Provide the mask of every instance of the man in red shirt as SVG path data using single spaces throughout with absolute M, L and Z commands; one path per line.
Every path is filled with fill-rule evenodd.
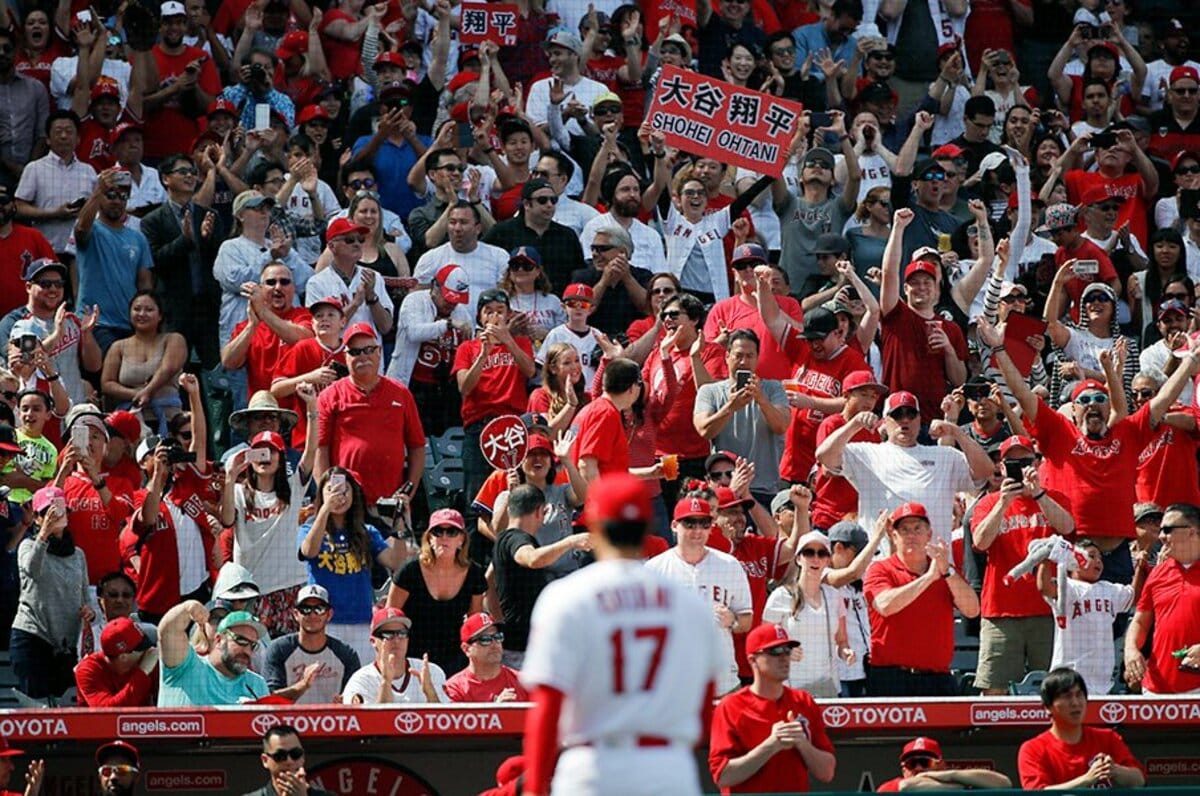
M 1108 130 L 1117 136 L 1112 146 L 1094 149 L 1097 171 L 1088 171 L 1081 168 L 1072 168 L 1064 173 L 1063 180 L 1068 192 L 1069 201 L 1077 205 L 1086 191 L 1093 186 L 1102 187 L 1110 196 L 1122 196 L 1126 201 L 1122 204 L 1116 226 L 1129 223 L 1131 232 L 1144 248 L 1148 245 L 1147 210 L 1148 197 L 1155 197 L 1159 188 L 1159 177 L 1155 166 L 1146 153 L 1137 145 L 1131 130 L 1127 126 L 1118 130 L 1115 125 Z M 1074 162 L 1093 136 L 1085 133 L 1076 138 L 1063 158 Z M 1053 181 L 1049 179 L 1040 194 L 1045 198 L 1053 187 Z M 1131 163 L 1135 168 L 1134 172 L 1126 173 Z
M 1140 684 L 1144 692 L 1156 694 L 1188 693 L 1200 690 L 1200 566 L 1195 566 L 1200 559 L 1200 508 L 1194 505 L 1175 504 L 1167 507 L 1162 519 L 1159 537 L 1166 560 L 1154 567 L 1142 588 L 1134 617 L 1126 634 L 1124 657 L 1127 683 L 1135 687 Z M 1150 659 L 1146 659 L 1140 652 L 1152 628 L 1153 632 Z
M 296 412 L 299 420 L 292 432 L 291 441 L 294 448 L 303 447 L 307 425 L 302 402 L 295 394 L 299 385 L 306 382 L 322 389 L 346 373 L 344 362 L 344 347 L 341 340 L 345 325 L 344 309 L 339 298 L 327 297 L 309 306 L 313 335 L 285 348 L 272 374 L 271 393 L 280 401 L 280 405 Z
M 1200 469 L 1197 465 L 1197 455 L 1200 450 L 1200 432 L 1197 407 L 1175 404 L 1170 410 L 1148 444 L 1139 454 L 1135 492 L 1138 501 L 1165 506 L 1175 503 L 1187 503 L 1200 506 Z M 1162 382 L 1153 373 L 1141 372 L 1132 380 L 1133 408 L 1135 412 L 1147 403 L 1162 387 Z M 1178 359 L 1172 357 L 1170 362 L 1179 363 Z
M 1168 160 L 1181 151 L 1194 151 L 1200 147 L 1200 75 L 1194 66 L 1180 65 L 1171 70 L 1168 81 L 1169 102 L 1149 117 L 1151 135 L 1147 150 L 1150 155 Z
M 887 781 L 876 787 L 876 792 L 898 792 L 902 790 L 901 783 L 905 783 L 903 790 L 924 790 L 1011 788 L 1011 781 L 1004 774 L 986 769 L 946 769 L 939 742 L 929 737 L 917 737 L 904 746 L 900 756 L 901 776 Z
M 286 348 L 313 336 L 311 309 L 294 306 L 295 287 L 291 269 L 283 263 L 273 261 L 263 268 L 260 275 L 260 284 L 250 296 L 247 305 L 247 319 L 235 326 L 232 337 L 221 351 L 221 364 L 228 370 L 236 370 L 245 366 L 247 371 L 247 397 L 261 390 L 269 390 Z
M 892 556 L 874 561 L 864 576 L 864 594 L 867 600 L 871 630 L 870 663 L 867 692 L 872 696 L 954 696 L 958 686 L 949 673 L 954 650 L 954 608 L 969 620 L 979 615 L 979 600 L 971 587 L 950 564 L 950 546 L 941 540 L 935 540 L 925 507 L 917 502 L 901 504 L 891 515 Z
M 1085 726 L 1088 693 L 1082 676 L 1071 668 L 1061 667 L 1049 673 L 1041 685 L 1041 702 L 1050 712 L 1051 728 L 1022 744 L 1018 753 L 1018 766 L 1022 788 L 1026 790 L 1063 789 L 1104 789 L 1142 787 L 1146 780 L 1144 770 L 1118 733 L 1111 729 Z
M 138 625 L 126 616 L 108 622 L 101 634 L 101 650 L 85 656 L 75 668 L 75 674 L 79 705 L 90 707 L 137 707 L 154 706 L 156 702 L 152 695 L 157 684 L 158 649 L 154 647 Z
M 13 758 L 26 754 L 23 750 L 13 748 L 8 745 L 7 739 L 0 737 L 0 796 L 22 796 L 22 792 L 12 791 L 6 789 L 14 769 Z M 31 760 L 27 776 L 31 784 L 30 793 L 35 794 L 40 793 L 41 782 L 44 775 L 44 760 Z
M 332 466 L 340 466 L 362 474 L 361 486 L 368 504 L 373 505 L 381 498 L 395 495 L 399 500 L 408 496 L 396 494 L 407 484 L 419 484 L 425 465 L 425 436 L 412 395 L 402 383 L 380 375 L 381 350 L 372 327 L 366 324 L 354 324 L 342 335 L 350 375 L 335 382 L 320 393 L 318 400 L 319 432 L 316 477 Z
M 156 63 L 159 83 L 143 98 L 147 129 L 154 133 L 146 139 L 144 157 L 155 161 L 181 149 L 183 142 L 191 142 L 201 131 L 199 123 L 202 113 L 221 91 L 221 81 L 212 58 L 202 49 L 184 44 L 187 21 L 185 5 L 177 0 L 167 0 L 160 7 L 160 39 L 151 52 Z
M 26 285 L 23 278 L 26 265 L 44 259 L 48 262 L 56 262 L 57 258 L 52 247 L 41 232 L 29 226 L 15 223 L 16 207 L 11 187 L 0 184 L 0 316 L 22 306 L 26 292 Z
M 787 687 L 792 651 L 799 646 L 780 625 L 765 623 L 750 631 L 746 639 L 746 649 L 753 672 L 753 683 L 726 696 L 716 706 L 712 721 L 709 751 L 709 771 L 722 794 L 808 792 L 810 774 L 822 783 L 833 780 L 836 764 L 833 745 L 827 734 L 821 710 L 808 692 Z
M 891 391 L 907 391 L 915 394 L 922 409 L 921 423 L 926 426 L 937 417 L 937 411 L 948 389 L 964 384 L 967 374 L 966 363 L 968 352 L 965 339 L 958 325 L 945 319 L 935 311 L 940 295 L 938 267 L 926 259 L 915 259 L 904 269 L 903 284 L 906 300 L 901 301 L 900 260 L 904 232 L 915 216 L 910 209 L 897 210 L 890 238 L 884 254 L 881 291 L 883 379 Z
M 1071 504 L 1078 536 L 1091 538 L 1105 555 L 1105 567 L 1101 578 L 1115 583 L 1129 583 L 1132 578 L 1132 562 L 1126 540 L 1136 537 L 1132 515 L 1138 458 L 1187 382 L 1200 370 L 1200 343 L 1191 340 L 1185 356 L 1163 388 L 1132 416 L 1124 416 L 1124 398 L 1121 390 L 1116 391 L 1117 406 L 1110 413 L 1110 391 L 1100 382 L 1090 378 L 1079 382 L 1072 392 L 1071 418 L 1055 411 L 1032 391 L 1004 348 L 1002 334 L 985 319 L 980 319 L 977 328 L 980 341 L 993 349 L 996 364 L 1022 410 L 1024 420 L 1045 459 L 1041 474 L 1044 484 L 1063 493 Z M 1105 350 L 1100 357 L 1109 382 L 1120 385 L 1115 363 Z
M 466 617 L 460 630 L 461 647 L 468 660 L 467 668 L 450 677 L 443 688 L 451 701 L 480 703 L 489 702 L 529 701 L 528 691 L 521 684 L 516 671 L 502 664 L 504 635 L 487 612 L 477 612 Z
M 639 367 L 631 360 L 618 357 L 608 362 L 603 373 L 603 391 L 601 396 L 590 403 L 577 413 L 572 425 L 576 435 L 572 455 L 581 474 L 586 481 L 591 482 L 603 475 L 629 471 L 629 443 L 622 414 L 633 406 L 644 388 Z
M 831 528 L 836 523 L 857 512 L 859 499 L 856 489 L 842 476 L 829 473 L 825 468 L 820 467 L 813 482 L 814 499 L 812 509 L 812 524 L 814 529 L 823 530 Z M 864 368 L 847 375 L 842 384 L 842 390 L 847 402 L 841 412 L 824 419 L 818 428 L 815 442 L 817 446 L 852 418 L 863 412 L 874 412 L 880 400 L 888 391 L 885 385 L 877 382 L 872 371 Z M 877 443 L 881 441 L 879 434 L 873 430 L 861 429 L 849 441 Z
M 1038 462 L 1034 441 L 1026 436 L 1011 436 L 1000 445 L 1000 455 L 1005 469 L 1021 472 L 1021 479 L 1006 477 L 998 491 L 986 495 L 976 503 L 971 520 L 973 547 L 987 556 L 981 599 L 982 624 L 976 685 L 989 695 L 1007 695 L 1009 682 L 1021 681 L 1027 670 L 1045 670 L 1050 666 L 1054 631 L 1048 604 L 1038 592 L 1035 578 L 1022 578 L 1009 585 L 1002 581 L 1011 569 L 1025 559 L 1030 541 L 1056 534 L 1069 537 L 1076 529 L 1069 502 L 1064 495 L 1041 488 L 1037 468 Z

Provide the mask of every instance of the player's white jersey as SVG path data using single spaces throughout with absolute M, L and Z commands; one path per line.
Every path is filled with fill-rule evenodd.
M 690 749 L 701 737 L 700 717 L 707 684 L 717 679 L 720 649 L 708 606 L 690 592 L 633 560 L 607 560 L 596 563 L 548 585 L 539 597 L 532 614 L 530 637 L 520 677 L 527 689 L 546 684 L 566 694 L 559 723 L 559 741 L 568 747 L 649 736 L 671 740 Z
M 704 557 L 695 565 L 689 564 L 681 557 L 678 547 L 673 547 L 647 562 L 647 567 L 664 575 L 674 582 L 697 591 L 709 604 L 709 622 L 717 628 L 722 650 L 720 676 L 717 681 L 717 694 L 728 693 L 739 685 L 738 670 L 731 631 L 719 627 L 711 606 L 715 603 L 722 604 L 735 614 L 752 613 L 752 600 L 749 582 L 742 564 L 732 556 L 708 547 Z
M 1128 611 L 1133 605 L 1133 586 L 1102 581 L 1090 583 L 1069 578 L 1066 582 L 1067 591 L 1065 627 L 1055 627 L 1052 667 L 1068 666 L 1075 669 L 1084 678 L 1089 694 L 1108 694 L 1114 683 L 1113 677 L 1116 660 L 1114 647 L 1111 641 L 1113 624 L 1117 616 Z M 1046 599 L 1053 606 L 1054 602 Z

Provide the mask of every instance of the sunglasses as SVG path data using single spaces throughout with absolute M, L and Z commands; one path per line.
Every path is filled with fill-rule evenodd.
M 395 630 L 382 630 L 375 633 L 373 637 L 386 641 L 401 638 L 407 638 L 409 635 L 409 629 L 397 629 Z
M 1094 302 L 1107 303 L 1115 303 L 1111 296 L 1101 293 L 1093 293 L 1082 300 L 1082 304 L 1096 303 Z
M 761 264 L 761 262 L 757 260 L 740 260 L 731 264 L 731 267 L 736 271 L 742 271 L 751 268 L 756 265 Z M 818 255 L 819 258 L 822 255 Z
M 1187 304 L 1192 298 L 1186 293 L 1163 293 L 1163 300 L 1178 300 Z
M 3 394 L 4 399 L 10 401 L 15 401 L 19 393 L 14 391 L 3 391 L 2 396 Z
M 1120 205 L 1116 203 L 1103 203 L 1105 204 L 1094 205 L 1094 208 L 1102 212 L 1116 212 L 1120 210 Z
M 488 635 L 482 635 L 472 640 L 472 642 L 483 646 L 489 646 L 494 642 L 501 643 L 504 639 L 504 634 L 498 631 Z
M 681 524 L 688 529 L 698 529 L 711 528 L 713 522 L 709 519 L 693 518 L 681 520 Z
M 248 649 L 252 651 L 256 650 L 259 645 L 258 641 L 247 638 L 238 634 L 232 634 L 228 636 L 229 640 L 233 641 L 237 646 Z
M 943 171 L 927 171 L 919 177 L 920 180 L 925 181 L 941 182 L 947 180 L 947 174 Z
M 804 558 L 811 558 L 815 557 L 821 559 L 828 559 L 832 556 L 829 551 L 824 549 L 810 548 L 805 548 L 800 551 L 800 555 Z
M 184 176 L 198 176 L 198 170 L 193 167 L 181 167 L 172 170 L 168 173 Z
M 459 164 L 448 164 L 443 166 L 439 166 L 437 170 L 445 171 L 449 171 L 457 173 L 464 173 L 466 169 L 466 166 Z
M 293 280 L 290 278 L 285 278 L 281 277 L 279 278 L 269 278 L 263 280 L 263 284 L 269 287 L 277 287 L 275 286 L 283 287 L 288 286 L 293 284 Z
M 559 198 L 557 195 L 543 195 L 541 196 L 531 197 L 531 200 L 540 205 L 557 205 Z
M 684 54 L 683 50 L 674 46 L 662 46 L 660 49 L 660 53 L 664 55 L 670 54 L 682 57 Z
M 728 470 L 714 471 L 708 473 L 708 478 L 711 480 L 732 480 L 734 472 L 733 468 Z
M 1170 91 L 1177 95 L 1192 96 L 1200 94 L 1200 88 L 1196 87 L 1189 87 L 1185 88 L 1171 88 Z
M 130 192 L 120 191 L 105 191 L 104 194 L 105 198 L 111 201 L 127 201 L 130 196 Z
M 410 100 L 407 98 L 391 98 L 383 100 L 382 104 L 386 107 L 392 108 L 401 107 L 406 107 L 410 105 Z
M 304 757 L 305 753 L 302 747 L 295 747 L 287 750 L 278 750 L 266 755 L 276 762 L 282 763 L 288 759 L 300 761 Z
M 301 605 L 296 607 L 296 610 L 301 614 L 306 616 L 316 614 L 325 614 L 329 609 L 329 605 Z
M 355 347 L 349 347 L 345 350 L 352 356 L 360 356 L 371 355 L 377 352 L 381 348 L 377 345 L 367 345 L 369 346 Z
M 133 592 L 125 591 L 120 592 L 111 592 L 101 595 L 104 599 L 133 599 L 135 595 Z
M 361 245 L 365 242 L 365 238 L 360 236 L 343 236 L 343 237 L 336 239 L 347 245 Z
M 1109 403 L 1109 397 L 1106 393 L 1095 392 L 1093 393 L 1086 393 L 1081 395 L 1075 399 L 1074 403 L 1084 406 L 1093 404 L 1102 405 Z
M 888 52 L 873 52 L 868 54 L 869 59 L 888 61 L 894 61 L 896 56 L 892 53 Z
M 665 296 L 675 295 L 677 291 L 674 287 L 664 287 L 662 288 L 655 288 L 650 291 L 651 295 L 667 295 Z
M 430 535 L 436 538 L 455 537 L 459 536 L 463 533 L 462 529 L 454 527 L 438 527 L 430 530 Z
M 1029 301 L 1028 297 L 1022 294 L 1016 293 L 1018 294 L 1011 294 L 1000 299 L 1001 302 L 1006 303 L 1025 303 Z
M 1176 174 L 1200 174 L 1200 165 L 1193 165 L 1189 166 L 1181 166 L 1173 172 Z
M 1151 399 L 1156 393 L 1156 391 L 1148 388 L 1134 389 L 1133 393 L 1135 397 L 1143 399 Z
M 592 244 L 589 249 L 594 253 L 605 253 L 612 250 L 617 247 L 613 245 L 602 245 Z
M 349 185 L 353 190 L 370 189 L 374 189 L 377 183 L 373 178 L 362 178 L 349 181 Z
M 510 262 L 509 265 L 510 270 L 523 271 L 530 272 L 535 270 L 541 266 L 527 259 L 521 259 Z
M 52 280 L 45 279 L 41 280 L 36 280 L 32 282 L 40 288 L 48 290 L 51 289 L 63 289 L 65 283 L 61 280 Z
M 905 760 L 903 764 L 906 767 L 911 769 L 922 768 L 928 769 L 932 766 L 936 758 L 928 756 L 914 756 Z
M 683 314 L 682 310 L 674 309 L 672 310 L 663 310 L 660 314 L 660 318 L 664 320 L 674 320 L 680 318 Z
M 106 778 L 117 776 L 128 776 L 137 774 L 139 770 L 136 766 L 129 764 L 112 764 L 108 765 L 103 765 L 98 768 L 99 777 Z
M 596 115 L 603 115 L 621 113 L 623 109 L 622 106 L 613 104 L 614 105 L 602 105 L 595 108 L 593 113 Z
M 591 302 L 580 300 L 571 299 L 563 302 L 563 306 L 570 309 L 587 309 L 591 307 Z
M 1164 525 L 1159 527 L 1160 534 L 1171 535 L 1175 530 L 1188 528 L 1192 526 L 1185 524 L 1176 524 L 1174 525 Z
M 919 416 L 919 412 L 916 410 L 905 406 L 904 408 L 898 409 L 887 415 L 891 418 L 897 420 L 910 420 Z
M 764 654 L 773 657 L 782 657 L 790 655 L 792 648 L 790 645 L 780 645 L 759 651 L 759 654 Z
M 891 205 L 890 201 L 880 200 L 876 199 L 871 201 L 870 204 L 876 205 L 880 206 L 885 209 L 891 209 Z

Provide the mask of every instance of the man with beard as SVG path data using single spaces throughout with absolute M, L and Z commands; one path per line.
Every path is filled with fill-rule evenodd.
M 268 730 L 263 736 L 262 766 L 270 773 L 270 782 L 261 788 L 245 794 L 245 796 L 334 796 L 330 792 L 308 785 L 305 771 L 305 753 L 296 729 L 286 724 L 279 724 Z
M 126 741 L 117 740 L 102 745 L 97 749 L 95 757 L 101 793 L 105 796 L 132 796 L 140 776 L 140 757 L 137 749 Z
M 16 43 L 13 30 L 0 30 L 0 106 L 12 109 L 20 109 L 20 114 L 10 114 L 6 122 L 7 133 L 4 142 L 0 144 L 0 182 L 11 187 L 20 177 L 25 164 L 29 163 L 34 152 L 41 149 L 43 130 L 49 111 L 49 98 L 44 85 L 35 79 L 21 74 L 15 69 L 14 56 Z
M 53 250 L 46 238 L 36 229 L 13 221 L 17 209 L 10 189 L 0 183 L 0 312 L 7 313 L 21 309 L 21 296 L 24 289 L 23 278 L 31 263 L 39 261 L 51 262 L 56 260 Z M 7 340 L 7 329 L 5 334 L 2 340 Z M 52 312 L 46 317 L 53 318 Z
M 595 253 L 591 248 L 597 233 L 602 228 L 618 225 L 628 233 L 631 243 L 627 256 L 632 267 L 646 270 L 647 276 L 663 269 L 665 252 L 663 239 L 659 234 L 637 218 L 642 209 L 642 187 L 638 177 L 628 166 L 622 165 L 608 170 L 602 179 L 600 193 L 604 204 L 610 208 L 608 212 L 597 216 L 585 224 L 579 240 L 585 257 L 594 259 Z M 572 281 L 586 281 L 572 277 Z
M 113 342 L 130 334 L 129 305 L 136 290 L 152 288 L 154 262 L 146 239 L 139 231 L 131 229 L 125 224 L 127 203 L 130 197 L 130 186 L 120 184 L 118 169 L 108 169 L 101 173 L 90 196 L 80 210 L 74 233 L 79 279 L 79 303 L 83 306 L 99 306 L 100 314 L 94 334 L 102 351 L 106 352 Z
M 1184 387 L 1200 369 L 1200 344 L 1190 341 L 1174 374 L 1149 402 L 1132 415 L 1127 417 L 1123 389 L 1111 390 L 1096 379 L 1084 379 L 1072 390 L 1069 416 L 1057 412 L 1032 391 L 1005 350 L 1003 333 L 983 318 L 977 326 L 981 342 L 993 348 L 996 361 L 1011 392 L 1020 405 L 1024 419 L 1046 460 L 1041 472 L 1044 486 L 1067 495 L 1075 516 L 1075 532 L 1078 537 L 1091 538 L 1106 555 L 1103 579 L 1118 583 L 1129 583 L 1133 573 L 1127 540 L 1136 536 L 1132 513 L 1139 456 L 1154 437 L 1158 427 Z M 1105 368 L 1111 382 L 1117 377 L 1111 359 Z
M 482 232 L 482 216 L 480 206 L 465 200 L 459 200 L 452 205 L 447 217 L 448 241 L 425 252 L 417 262 L 412 275 L 422 285 L 429 285 L 444 266 L 452 264 L 461 266 L 467 275 L 470 287 L 468 306 L 475 307 L 481 293 L 497 286 L 507 267 L 509 256 L 506 250 L 480 240 Z
M 155 162 L 179 148 L 181 142 L 191 142 L 201 131 L 197 121 L 221 90 L 221 81 L 212 58 L 200 48 L 187 46 L 184 42 L 187 26 L 186 6 L 176 0 L 169 0 L 160 6 L 160 40 L 151 50 L 156 65 L 159 82 L 145 97 L 146 125 L 156 133 L 147 143 L 146 156 Z
M 197 600 L 188 600 L 170 609 L 159 624 L 159 646 L 161 659 L 158 707 L 175 707 L 237 704 L 247 698 L 254 700 L 267 696 L 269 691 L 266 681 L 259 675 L 249 670 L 251 655 L 261 640 L 268 637 L 267 629 L 248 611 L 233 611 L 222 620 L 212 638 L 207 637 L 208 610 Z M 189 622 L 195 622 L 201 629 L 203 657 L 192 647 L 187 634 Z

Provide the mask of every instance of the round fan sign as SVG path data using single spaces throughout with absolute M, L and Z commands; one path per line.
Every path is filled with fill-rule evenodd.
M 480 447 L 485 460 L 494 468 L 504 470 L 513 469 L 519 466 L 525 458 L 528 446 L 528 432 L 520 417 L 515 415 L 504 415 L 491 420 L 482 430 L 480 438 Z

